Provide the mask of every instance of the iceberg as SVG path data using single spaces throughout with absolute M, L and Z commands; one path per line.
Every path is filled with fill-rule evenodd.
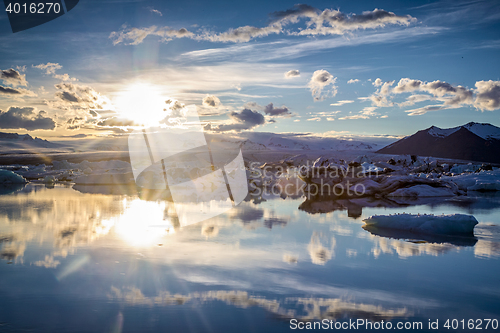
M 474 216 L 462 214 L 440 215 L 434 215 L 404 214 L 386 215 L 375 215 L 363 220 L 368 227 L 372 227 L 392 229 L 403 230 L 417 233 L 446 235 L 473 235 L 473 228 L 479 223 Z
M 0 184 L 26 184 L 27 182 L 25 178 L 11 171 L 5 170 L 0 169 Z

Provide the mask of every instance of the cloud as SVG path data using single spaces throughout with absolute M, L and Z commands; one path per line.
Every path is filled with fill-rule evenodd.
M 410 106 L 415 104 L 421 102 L 429 100 L 434 100 L 434 97 L 429 95 L 423 94 L 414 94 L 407 97 L 406 101 L 398 104 L 401 107 Z
M 463 104 L 468 104 L 472 103 L 473 97 L 473 90 L 465 88 L 459 85 L 458 86 L 454 86 L 446 82 L 438 80 L 430 82 L 424 82 L 420 80 L 415 80 L 407 78 L 402 78 L 392 90 L 386 89 L 385 90 L 381 89 L 380 93 L 384 95 L 391 93 L 398 94 L 408 92 L 419 91 L 426 92 L 440 98 L 437 100 L 443 101 L 445 105 L 450 105 L 457 106 Z
M 113 45 L 124 43 L 128 45 L 137 45 L 143 42 L 146 37 L 150 35 L 160 37 L 163 42 L 167 42 L 175 38 L 191 38 L 195 39 L 195 35 L 191 32 L 184 28 L 178 29 L 173 29 L 167 26 L 161 27 L 152 26 L 147 28 L 132 28 L 124 27 L 122 31 L 116 32 L 112 32 L 109 37 L 109 38 L 113 40 Z
M 421 115 L 422 115 L 428 112 L 437 111 L 448 109 L 451 108 L 446 106 L 440 105 L 429 105 L 427 106 L 411 110 L 404 111 L 410 116 Z
M 97 126 L 117 127 L 132 126 L 136 126 L 138 125 L 131 120 L 115 117 L 112 118 L 110 118 L 97 122 Z
M 315 101 L 321 101 L 330 95 L 335 96 L 337 93 L 337 88 L 335 84 L 337 78 L 332 75 L 327 71 L 322 69 L 323 70 L 318 70 L 314 72 L 308 85 L 312 93 L 312 97 L 313 97 Z M 323 95 L 322 91 L 329 85 L 332 86 L 330 91 L 326 91 Z
M 331 246 L 330 250 L 322 245 L 320 239 L 320 235 L 314 232 L 313 234 L 307 248 L 313 264 L 319 265 L 323 265 L 331 259 L 335 254 L 333 251 L 336 243 L 335 238 L 332 238 Z
M 221 103 L 218 97 L 217 97 L 213 95 L 208 95 L 208 94 L 204 97 L 202 102 L 203 106 L 212 107 L 218 107 Z
M 300 77 L 300 71 L 298 70 L 291 70 L 289 71 L 284 74 L 285 78 L 289 79 L 295 77 Z
M 79 129 L 85 124 L 86 120 L 85 118 L 81 117 L 74 117 L 69 119 L 68 119 L 66 123 L 66 128 L 70 130 L 75 130 Z
M 331 104 L 329 105 L 334 106 L 341 106 L 345 104 L 353 103 L 355 101 L 351 100 L 341 100 Z
M 351 84 L 356 83 L 361 81 L 358 79 L 351 79 L 346 82 L 349 84 Z
M 54 258 L 53 256 L 45 255 L 45 260 L 36 261 L 34 264 L 34 265 L 43 267 L 48 268 L 56 268 L 60 263 L 60 261 L 58 260 L 54 260 Z
M 148 7 L 149 11 L 152 13 L 156 14 L 160 16 L 163 16 L 162 12 L 151 7 Z
M 367 119 L 371 118 L 369 116 L 361 115 L 354 115 L 352 116 L 348 116 L 340 117 L 337 119 L 342 120 L 348 120 L 363 119 Z
M 378 77 L 373 83 L 374 86 L 380 87 L 376 92 L 367 98 L 377 107 L 386 107 L 394 105 L 393 101 L 394 95 L 405 93 L 414 93 L 405 100 L 407 101 L 397 104 L 401 107 L 410 106 L 416 103 L 428 100 L 442 102 L 442 105 L 430 105 L 423 107 L 406 111 L 410 115 L 422 115 L 428 112 L 433 111 L 456 108 L 466 105 L 476 105 L 474 98 L 474 92 L 479 93 L 480 90 L 476 84 L 476 91 L 459 85 L 455 86 L 449 83 L 443 81 L 437 80 L 429 82 L 407 78 L 401 78 L 395 87 L 391 88 L 395 81 L 382 82 Z M 415 94 L 416 91 L 428 94 Z M 484 91 L 489 90 L 486 87 Z
M 282 106 L 281 108 L 274 107 L 273 104 L 274 103 L 269 103 L 264 109 L 265 114 L 272 116 L 280 116 L 291 115 L 290 111 L 289 110 L 286 106 Z
M 221 33 L 212 33 L 206 32 L 202 34 L 195 37 L 195 39 L 200 40 L 205 40 L 213 42 L 232 42 L 236 43 L 247 42 L 254 38 L 267 36 L 271 34 L 278 34 L 282 32 L 282 27 L 280 23 L 275 23 L 268 26 L 262 28 L 250 26 L 245 26 L 234 29 L 229 29 L 228 31 Z
M 78 79 L 70 77 L 68 74 L 54 74 L 53 77 L 62 81 L 78 81 Z
M 5 94 L 5 95 L 9 95 L 13 97 L 32 96 L 37 96 L 36 93 L 33 92 L 29 90 L 20 88 L 13 88 L 0 86 L 0 95 Z
M 366 107 L 362 110 L 356 115 L 350 116 L 346 116 L 338 118 L 340 120 L 345 120 L 352 119 L 350 120 L 357 119 L 368 119 L 374 116 L 376 116 L 380 114 L 374 111 L 378 108 L 373 106 L 371 107 Z
M 46 104 L 52 107 L 67 110 L 71 109 L 76 110 L 85 109 L 83 110 L 94 109 L 103 109 L 110 104 L 109 100 L 105 97 L 101 95 L 91 87 L 72 83 L 60 83 L 53 86 L 58 90 L 55 94 L 56 101 L 46 101 Z
M 38 130 L 51 130 L 55 129 L 56 125 L 53 119 L 46 117 L 46 112 L 44 111 L 35 112 L 35 108 L 31 107 L 10 107 L 6 112 L 0 111 L 0 128 L 5 129 L 15 129 Z
M 56 71 L 62 68 L 62 65 L 61 65 L 57 63 L 52 63 L 48 62 L 47 64 L 32 65 L 33 68 L 37 68 L 43 71 L 45 71 L 45 74 L 50 75 L 54 78 L 64 81 L 79 81 L 75 78 L 71 78 L 68 74 L 56 74 Z
M 61 69 L 62 67 L 60 64 L 56 63 L 52 63 L 48 62 L 47 64 L 32 65 L 33 68 L 37 68 L 41 70 L 45 71 L 45 74 L 55 74 L 56 70 Z
M 297 23 L 300 17 L 317 17 L 320 11 L 317 9 L 311 6 L 303 4 L 296 4 L 291 8 L 284 11 L 277 11 L 270 14 L 271 17 L 274 18 L 273 22 L 286 22 Z
M 364 11 L 361 15 L 353 14 L 345 14 L 337 10 L 326 9 L 320 14 L 315 17 L 313 16 L 307 24 L 308 28 L 296 33 L 299 35 L 342 35 L 348 32 L 358 30 L 373 29 L 385 27 L 387 25 L 402 25 L 407 26 L 416 21 L 416 18 L 409 16 L 411 15 L 401 16 L 397 15 L 392 12 L 390 12 L 377 8 L 372 11 Z
M 125 43 L 131 45 L 140 44 L 149 35 L 160 37 L 164 43 L 176 38 L 189 38 L 200 41 L 241 43 L 273 34 L 306 35 L 343 35 L 352 31 L 381 28 L 390 25 L 398 25 L 407 26 L 417 20 L 409 15 L 400 16 L 382 9 L 375 9 L 371 11 L 366 11 L 359 15 L 342 13 L 338 10 L 326 9 L 322 11 L 308 5 L 300 4 L 284 11 L 278 11 L 271 14 L 272 21 L 265 27 L 245 26 L 230 29 L 220 33 L 200 29 L 196 33 L 190 32 L 183 28 L 178 30 L 167 27 L 159 27 L 155 26 L 139 28 L 133 28 L 123 27 L 121 31 L 112 32 L 109 37 L 113 40 L 113 44 Z M 284 30 L 285 26 L 298 23 L 302 18 L 306 19 L 305 28 L 301 27 L 296 30 Z
M 12 68 L 5 70 L 0 70 L 0 79 L 6 84 L 14 86 L 14 87 L 19 86 L 26 86 L 29 84 L 27 83 L 25 74 L 20 74 L 20 72 Z
M 500 108 L 500 81 L 494 81 L 490 80 L 488 81 L 479 81 L 475 83 L 476 89 L 476 98 L 474 102 L 474 106 L 481 110 L 487 110 L 491 111 Z
M 271 42 L 255 43 L 248 45 L 234 45 L 222 48 L 215 48 L 192 51 L 182 54 L 183 59 L 198 60 L 219 60 L 234 61 L 235 57 L 242 61 L 253 62 L 280 59 L 278 60 L 301 58 L 311 54 L 315 54 L 323 50 L 327 50 L 346 46 L 369 45 L 379 45 L 385 43 L 405 42 L 409 39 L 415 40 L 422 37 L 430 35 L 435 35 L 448 29 L 441 27 L 422 27 L 421 26 L 408 28 L 403 30 L 395 30 L 388 32 L 383 32 L 360 34 L 349 36 L 349 38 L 330 38 L 289 40 L 277 42 L 275 41 Z
M 209 126 L 207 129 L 218 132 L 234 131 L 238 132 L 244 130 L 248 130 L 265 123 L 265 119 L 263 115 L 257 111 L 253 111 L 249 109 L 243 109 L 240 113 L 236 112 L 231 112 L 230 116 L 232 123 L 225 124 L 221 124 L 215 127 Z

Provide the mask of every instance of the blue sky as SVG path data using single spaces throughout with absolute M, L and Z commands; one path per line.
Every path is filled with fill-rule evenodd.
M 33 134 L 40 137 L 86 134 L 124 133 L 136 124 L 153 125 L 167 115 L 173 117 L 181 105 L 196 105 L 202 121 L 211 123 L 209 129 L 216 132 L 255 131 L 278 132 L 305 132 L 326 135 L 406 135 L 431 126 L 452 127 L 472 121 L 491 123 L 500 127 L 500 3 L 493 1 L 398 1 L 311 1 L 301 5 L 288 1 L 255 1 L 240 3 L 224 1 L 83 1 L 62 17 L 37 27 L 13 34 L 6 13 L 0 15 L 0 67 L 2 74 L 0 85 L 0 131 Z

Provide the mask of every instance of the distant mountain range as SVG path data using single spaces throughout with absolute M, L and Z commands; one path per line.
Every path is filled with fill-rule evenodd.
M 377 151 L 377 153 L 390 154 L 405 154 L 455 159 L 494 163 L 500 163 L 500 128 L 490 124 L 470 122 L 462 126 L 447 129 L 443 129 L 433 126 L 397 141 Z
M 308 134 L 298 133 L 280 133 L 258 132 L 244 132 L 231 139 L 232 141 L 237 140 L 244 143 L 242 147 L 244 149 L 252 150 L 252 148 L 256 150 L 311 150 L 315 151 L 320 150 L 333 150 L 337 151 L 346 150 L 374 150 L 380 147 L 377 143 L 367 143 L 360 141 L 335 138 L 336 137 L 322 137 Z
M 0 153 L 12 153 L 12 150 L 24 149 L 43 148 L 56 148 L 61 146 L 59 144 L 50 142 L 46 140 L 35 137 L 35 138 L 28 134 L 21 135 L 16 133 L 6 133 L 0 132 Z

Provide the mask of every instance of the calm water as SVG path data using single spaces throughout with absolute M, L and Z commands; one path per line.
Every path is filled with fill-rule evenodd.
M 4 189 L 0 199 L 0 332 L 7 332 L 227 332 L 289 332 L 291 318 L 301 319 L 304 323 L 326 319 L 342 322 L 358 318 L 395 323 L 421 321 L 426 329 L 429 320 L 439 320 L 440 332 L 446 319 L 500 319 L 500 196 L 486 196 L 456 200 L 431 200 L 415 206 L 401 207 L 391 202 L 344 201 L 306 202 L 302 199 L 268 198 L 267 202 L 248 201 L 224 215 L 174 231 L 154 226 L 163 223 L 168 202 L 142 200 L 135 194 L 98 194 L 127 192 L 117 188 L 82 188 L 78 191 L 68 187 L 47 188 L 41 185 L 29 185 L 11 194 Z M 362 219 L 371 214 L 412 213 L 472 213 L 480 223 L 475 229 L 476 238 L 457 239 L 429 238 L 402 234 L 371 232 L 363 229 Z

